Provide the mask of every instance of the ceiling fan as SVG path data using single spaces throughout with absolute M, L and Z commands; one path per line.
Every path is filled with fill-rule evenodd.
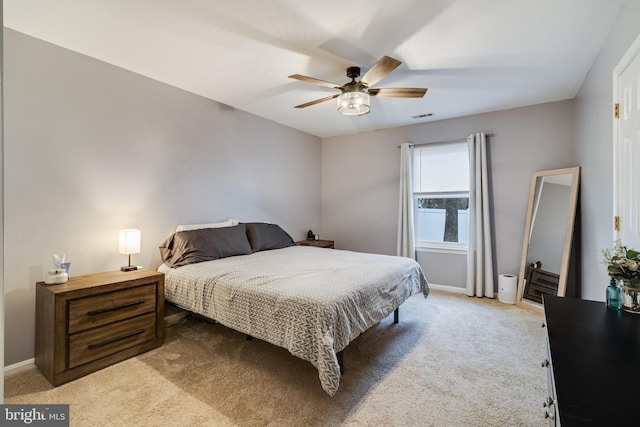
M 354 80 L 360 76 L 360 67 L 354 66 L 347 68 L 347 76 L 353 81 L 341 85 L 297 74 L 292 75 L 288 77 L 300 81 L 341 90 L 340 93 L 295 106 L 294 108 L 303 108 L 333 99 L 338 97 L 338 112 L 347 115 L 362 115 L 370 112 L 370 96 L 409 98 L 422 98 L 426 92 L 428 88 L 375 88 L 371 87 L 388 75 L 400 65 L 401 61 L 384 55 L 365 73 L 359 81 Z

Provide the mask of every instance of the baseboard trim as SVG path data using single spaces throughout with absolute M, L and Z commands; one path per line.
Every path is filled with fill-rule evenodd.
M 429 285 L 430 289 L 447 291 L 459 293 L 466 293 L 466 288 L 457 287 L 448 285 L 444 285 L 429 283 Z
M 4 367 L 4 376 L 9 376 L 15 374 L 35 368 L 36 368 L 35 364 L 35 360 L 36 359 L 32 358 Z

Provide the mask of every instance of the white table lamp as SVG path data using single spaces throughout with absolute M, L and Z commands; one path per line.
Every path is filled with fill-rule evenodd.
M 125 229 L 119 231 L 119 253 L 123 254 L 128 255 L 128 266 L 122 266 L 121 269 L 123 271 L 128 271 L 137 270 L 138 267 L 131 265 L 131 254 L 135 254 L 140 253 L 141 239 L 141 231 L 137 229 Z

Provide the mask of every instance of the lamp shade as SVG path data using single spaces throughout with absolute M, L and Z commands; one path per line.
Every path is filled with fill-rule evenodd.
M 338 98 L 338 104 L 337 108 L 339 112 L 345 115 L 361 115 L 369 113 L 370 109 L 370 96 L 368 93 L 356 91 L 357 92 L 343 92 Z
M 140 253 L 141 239 L 141 231 L 137 229 L 125 229 L 119 231 L 119 253 L 128 255 Z

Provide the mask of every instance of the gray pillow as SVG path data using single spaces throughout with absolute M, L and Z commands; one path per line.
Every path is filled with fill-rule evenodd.
M 252 252 L 256 252 L 265 250 L 278 249 L 296 245 L 293 240 L 282 228 L 275 224 L 263 223 L 245 223 L 248 240 L 250 244 Z
M 208 228 L 176 232 L 159 246 L 162 259 L 165 264 L 173 268 L 195 263 L 240 255 L 250 254 L 252 250 L 247 237 L 245 224 L 235 226 L 219 228 Z

